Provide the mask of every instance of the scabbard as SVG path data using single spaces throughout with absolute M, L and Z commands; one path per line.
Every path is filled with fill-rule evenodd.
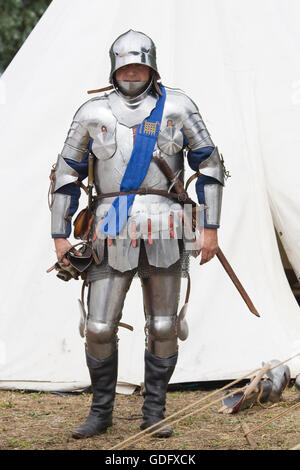
M 239 292 L 251 312 L 258 317 L 260 317 L 260 316 L 258 312 L 254 306 L 250 298 L 239 280 L 225 256 L 220 248 L 219 248 L 217 253 L 216 255 L 235 286 Z

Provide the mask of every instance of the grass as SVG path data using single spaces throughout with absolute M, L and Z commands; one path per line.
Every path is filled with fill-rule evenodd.
M 117 395 L 114 413 L 114 424 L 106 434 L 83 440 L 74 440 L 71 436 L 72 430 L 83 422 L 88 414 L 91 401 L 91 394 L 68 394 L 61 396 L 49 393 L 32 393 L 0 391 L 0 449 L 41 450 L 63 449 L 70 450 L 92 449 L 107 450 L 139 432 L 140 419 L 133 420 L 121 419 L 141 414 L 142 397 L 138 392 L 130 396 Z M 189 450 L 226 450 L 230 449 L 251 450 L 240 427 L 245 422 L 250 430 L 261 424 L 297 403 L 297 395 L 293 389 L 289 389 L 284 392 L 282 401 L 274 406 L 268 403 L 266 408 L 257 405 L 233 415 L 225 415 L 218 413 L 219 403 L 184 419 L 175 425 L 173 437 L 166 439 L 157 439 L 145 436 L 141 441 L 128 448 L 139 450 L 147 449 L 160 450 L 174 449 Z M 258 444 L 257 450 L 287 450 L 300 443 L 300 406 L 255 432 L 253 436 Z M 198 391 L 172 392 L 167 394 L 167 415 L 170 415 L 201 398 L 208 395 L 207 391 Z

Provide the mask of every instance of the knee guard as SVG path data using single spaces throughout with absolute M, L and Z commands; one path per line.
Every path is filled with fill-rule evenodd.
M 148 315 L 147 318 L 145 330 L 146 332 L 146 346 L 149 352 L 159 357 L 167 357 L 175 353 L 178 349 L 177 342 L 177 333 L 176 322 L 177 318 L 176 315 L 168 316 L 152 316 Z
M 100 360 L 104 359 L 108 357 L 116 350 L 118 338 L 117 335 L 118 328 L 116 324 L 112 323 L 104 323 L 88 320 L 87 325 L 86 341 L 87 345 L 87 349 L 90 354 Z

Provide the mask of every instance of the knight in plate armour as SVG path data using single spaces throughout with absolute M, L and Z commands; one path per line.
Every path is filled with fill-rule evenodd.
M 176 181 L 184 181 L 184 159 L 197 174 L 196 189 L 199 204 L 203 207 L 203 229 L 191 230 L 194 243 L 191 253 L 195 256 L 201 254 L 201 265 L 210 260 L 218 250 L 217 232 L 220 222 L 224 170 L 221 158 L 194 102 L 184 92 L 162 86 L 156 62 L 156 49 L 152 40 L 143 33 L 131 30 L 116 38 L 110 49 L 111 68 L 110 79 L 112 91 L 91 99 L 82 105 L 75 115 L 55 168 L 51 221 L 52 233 L 58 258 L 66 267 L 70 262 L 64 255 L 72 246 L 68 239 L 71 233 L 71 220 L 78 208 L 81 182 L 89 175 L 89 158 L 92 157 L 93 183 L 96 194 L 93 200 L 92 245 L 98 259 L 87 268 L 86 281 L 88 285 L 88 313 L 85 328 L 87 365 L 90 373 L 93 395 L 90 413 L 85 423 L 73 432 L 73 438 L 84 438 L 104 432 L 111 426 L 118 367 L 118 328 L 126 295 L 134 276 L 138 275 L 142 284 L 146 334 L 143 418 L 141 430 L 156 424 L 156 437 L 168 437 L 173 433 L 170 427 L 160 430 L 162 426 L 159 422 L 164 418 L 167 386 L 176 366 L 178 355 L 178 338 L 185 339 L 183 318 L 179 318 L 178 309 L 181 279 L 188 270 L 187 257 L 187 238 L 184 234 L 185 218 L 182 204 L 172 188 Z M 174 177 L 172 182 L 154 159 L 155 155 L 165 162 Z

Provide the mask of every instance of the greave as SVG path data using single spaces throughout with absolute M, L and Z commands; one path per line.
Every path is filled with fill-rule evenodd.
M 145 355 L 144 403 L 142 408 L 143 416 L 143 422 L 140 429 L 145 429 L 165 418 L 164 417 L 167 387 L 176 365 L 178 356 L 178 352 L 177 352 L 166 358 L 161 358 L 146 350 Z M 160 432 L 156 433 L 156 437 L 169 437 L 172 433 L 171 428 L 166 428 Z M 164 423 L 152 429 L 158 429 L 164 425 Z
M 74 431 L 72 435 L 75 438 L 83 438 L 92 436 L 92 435 L 106 432 L 107 428 L 112 425 L 112 417 L 117 379 L 118 363 L 118 352 L 116 349 L 113 354 L 107 358 L 102 360 L 99 360 L 90 355 L 86 349 L 86 360 L 90 375 L 93 394 L 92 404 L 89 415 L 85 423 Z

